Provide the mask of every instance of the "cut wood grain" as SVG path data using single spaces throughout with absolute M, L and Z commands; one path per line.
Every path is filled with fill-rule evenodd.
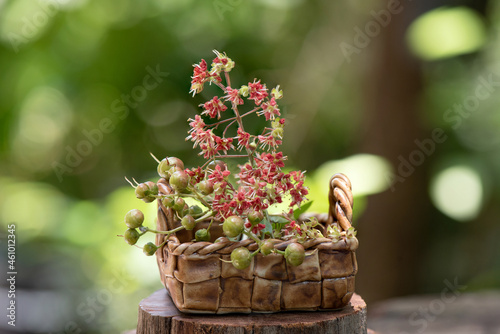
M 286 312 L 267 314 L 254 313 L 250 314 L 227 314 L 223 315 L 185 314 L 177 310 L 166 290 L 162 289 L 155 292 L 150 296 L 141 301 L 139 305 L 139 312 L 137 334 L 168 334 L 172 333 L 185 334 L 201 333 L 212 334 L 242 334 L 309 333 L 320 334 L 324 333 L 337 334 L 367 334 L 366 319 L 366 305 L 363 299 L 355 293 L 349 305 L 340 310 L 334 311 L 299 312 Z

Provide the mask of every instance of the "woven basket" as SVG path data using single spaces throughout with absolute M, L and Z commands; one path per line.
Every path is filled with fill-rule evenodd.
M 354 277 L 357 271 L 355 252 L 358 246 L 357 238 L 345 239 L 334 243 L 330 238 L 320 238 L 306 241 L 303 245 L 306 251 L 305 261 L 297 267 L 288 265 L 282 254 L 256 255 L 247 269 L 240 270 L 221 260 L 229 261 L 232 250 L 239 247 L 246 247 L 251 251 L 257 250 L 257 244 L 251 239 L 235 242 L 225 238 L 220 242 L 212 242 L 223 235 L 221 225 L 214 222 L 211 229 L 211 242 L 193 242 L 195 230 L 191 231 L 183 230 L 169 236 L 166 244 L 156 252 L 157 260 L 162 282 L 169 292 L 176 306 L 180 311 L 190 313 L 266 313 L 296 310 L 328 310 L 342 308 L 348 304 L 354 292 Z M 330 224 L 338 224 L 342 231 L 351 226 L 353 200 L 350 181 L 344 174 L 336 174 L 331 178 L 329 197 L 330 207 L 329 214 L 315 215 L 322 224 L 323 229 Z M 159 201 L 157 228 L 161 230 L 170 230 L 181 225 L 179 221 L 174 218 L 174 212 Z M 158 184 L 161 194 L 170 194 L 172 191 L 166 180 L 162 179 Z M 278 250 L 284 250 L 288 244 L 296 240 L 272 240 Z M 161 244 L 166 236 L 157 234 L 156 244 Z M 197 228 L 207 228 L 208 223 L 198 223 Z

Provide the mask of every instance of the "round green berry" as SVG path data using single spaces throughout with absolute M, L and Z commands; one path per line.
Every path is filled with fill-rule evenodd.
M 170 178 L 169 182 L 172 187 L 177 191 L 180 192 L 186 189 L 189 183 L 189 175 L 184 171 L 180 171 L 178 170 L 173 173 Z
M 148 256 L 150 256 L 154 255 L 158 248 L 154 243 L 150 242 L 149 242 L 143 246 L 143 253 Z
M 183 210 L 185 205 L 186 205 L 185 201 L 181 197 L 177 197 L 179 198 L 176 198 L 173 206 L 171 207 L 177 212 L 179 212 Z
M 238 216 L 231 216 L 227 218 L 226 218 L 223 224 L 223 231 L 226 236 L 230 238 L 233 238 L 238 236 L 243 232 L 244 226 L 244 222 L 242 218 Z
M 223 171 L 227 170 L 227 166 L 226 165 L 223 161 L 217 160 L 210 162 L 207 167 L 208 170 L 214 171 L 216 167 L 216 166 L 220 166 L 220 170 Z
M 303 246 L 301 244 L 297 243 L 290 243 L 285 250 L 285 256 L 287 263 L 293 266 L 298 266 L 303 263 L 305 256 L 305 250 Z
M 183 217 L 188 214 L 189 214 L 189 208 L 187 204 L 185 204 L 183 208 L 182 209 L 182 210 L 177 211 L 178 216 L 182 218 Z
M 135 191 L 136 196 L 138 199 L 142 199 L 146 197 L 148 195 L 149 189 L 148 185 L 146 183 L 142 183 L 136 186 Z
M 136 244 L 136 243 L 140 237 L 140 236 L 139 232 L 136 229 L 130 228 L 125 231 L 124 236 L 125 241 L 130 245 L 132 245 Z
M 200 229 L 196 231 L 195 236 L 196 241 L 209 241 L 210 239 L 210 232 L 206 229 Z
M 132 229 L 140 227 L 143 223 L 144 221 L 144 217 L 143 213 L 139 210 L 137 209 L 133 209 L 128 212 L 125 216 L 125 223 L 128 227 Z
M 251 254 L 250 252 L 247 248 L 241 247 L 234 249 L 231 254 L 231 261 L 234 267 L 241 270 L 247 268 L 251 263 Z
M 154 182 L 148 181 L 149 182 L 142 183 L 137 186 L 135 190 L 136 197 L 143 200 L 144 202 L 148 203 L 152 202 L 156 199 L 156 195 L 158 195 L 158 188 L 156 184 Z
M 260 223 L 264 218 L 264 216 L 262 212 L 260 211 L 251 211 L 248 215 L 248 220 L 253 224 Z
M 274 249 L 274 244 L 268 240 L 267 240 L 263 242 L 260 248 L 260 250 L 262 254 L 267 256 L 267 255 L 271 254 L 271 253 Z
M 201 207 L 197 205 L 193 205 L 189 207 L 189 214 L 193 216 L 194 217 L 198 217 L 202 215 L 203 211 Z
M 168 157 L 167 159 L 170 165 L 170 166 L 174 166 L 179 168 L 180 170 L 184 170 L 184 164 L 181 159 L 174 157 Z
M 183 217 L 181 221 L 182 226 L 184 226 L 186 230 L 192 230 L 196 225 L 195 219 L 191 215 L 187 215 Z
M 158 164 L 157 171 L 160 177 L 162 177 L 166 179 L 167 180 L 169 180 L 170 176 L 171 176 L 170 171 L 171 166 L 167 159 L 165 158 Z
M 175 198 L 173 197 L 165 197 L 162 202 L 162 204 L 166 207 L 172 208 L 174 206 L 175 202 Z
M 214 187 L 213 182 L 209 180 L 204 180 L 206 181 L 202 181 L 197 184 L 198 189 L 200 190 L 203 195 L 208 195 L 214 192 Z

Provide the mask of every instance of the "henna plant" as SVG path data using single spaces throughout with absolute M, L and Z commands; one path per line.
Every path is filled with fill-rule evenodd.
M 284 255 L 289 264 L 296 266 L 303 262 L 305 253 L 302 243 L 311 238 L 320 238 L 324 235 L 315 227 L 318 223 L 313 219 L 307 222 L 297 223 L 298 214 L 306 209 L 310 203 L 303 204 L 309 191 L 304 185 L 305 175 L 302 171 L 283 172 L 286 158 L 278 148 L 282 143 L 284 133 L 285 119 L 280 118 L 281 114 L 277 101 L 284 97 L 279 85 L 269 91 L 266 85 L 257 79 L 239 87 L 233 86 L 229 74 L 236 64 L 225 54 L 214 51 L 216 56 L 209 69 L 205 60 L 194 66 L 190 92 L 193 96 L 200 93 L 207 83 L 217 86 L 222 92 L 221 96 L 215 96 L 201 105 L 201 114 L 187 120 L 190 128 L 186 140 L 193 141 L 193 148 L 198 148 L 206 161 L 202 166 L 187 169 L 179 158 L 168 157 L 158 162 L 157 170 L 160 177 L 167 180 L 174 192 L 168 195 L 159 194 L 155 182 L 131 183 L 135 189 L 136 197 L 148 203 L 158 199 L 164 206 L 172 209 L 181 223 L 180 227 L 167 231 L 152 230 L 142 225 L 144 217 L 139 210 L 132 210 L 125 216 L 125 222 L 129 228 L 124 235 L 125 241 L 133 246 L 142 235 L 148 232 L 169 235 L 183 229 L 192 230 L 202 221 L 210 221 L 208 229 L 198 229 L 195 234 L 196 241 L 210 241 L 210 226 L 215 222 L 222 222 L 223 233 L 232 240 L 252 238 L 259 247 L 254 253 L 243 247 L 235 249 L 231 255 L 231 262 L 237 269 L 244 269 L 250 264 L 251 258 L 260 252 L 264 255 L 279 253 Z M 260 134 L 254 135 L 246 131 L 244 121 L 254 115 L 265 118 L 267 124 Z M 275 204 L 282 203 L 285 197 L 292 198 L 288 209 L 279 214 L 272 214 L 267 210 Z M 298 242 L 293 242 L 283 251 L 274 248 L 273 239 L 295 238 Z M 166 241 L 161 244 L 147 243 L 143 248 L 145 255 L 153 255 Z M 245 160 L 238 165 L 238 171 L 229 171 L 227 163 L 228 159 Z M 342 237 L 338 229 L 330 228 L 327 232 L 329 236 Z M 194 198 L 199 204 L 188 207 L 184 198 Z

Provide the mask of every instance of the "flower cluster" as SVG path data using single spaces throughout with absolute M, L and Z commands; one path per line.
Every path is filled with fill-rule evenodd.
M 280 118 L 281 112 L 277 102 L 284 96 L 279 85 L 270 90 L 259 80 L 255 79 L 245 85 L 232 86 L 229 74 L 236 64 L 225 54 L 214 51 L 216 56 L 209 67 L 205 59 L 194 65 L 190 91 L 194 95 L 201 93 L 207 84 L 216 86 L 223 92 L 200 104 L 201 112 L 188 120 L 189 126 L 187 138 L 207 161 L 203 166 L 187 169 L 181 160 L 170 156 L 158 162 L 158 172 L 161 178 L 168 183 L 172 190 L 170 194 L 160 194 L 155 183 L 149 182 L 134 185 L 137 197 L 148 202 L 159 199 L 165 208 L 170 208 L 181 223 L 179 227 L 169 231 L 155 231 L 144 227 L 138 223 L 131 223 L 125 239 L 133 245 L 141 235 L 147 232 L 170 234 L 182 229 L 195 230 L 196 241 L 210 241 L 210 229 L 196 229 L 197 223 L 204 221 L 223 222 L 224 234 L 229 238 L 251 237 L 259 246 L 258 251 L 266 255 L 272 252 L 284 254 L 292 265 L 299 265 L 303 259 L 304 250 L 301 245 L 292 242 L 286 252 L 275 249 L 272 243 L 266 242 L 266 238 L 286 238 L 294 235 L 301 243 L 308 238 L 323 236 L 311 225 L 297 225 L 295 211 L 305 202 L 308 191 L 304 184 L 305 176 L 301 171 L 284 172 L 286 157 L 278 148 L 282 143 L 286 119 Z M 245 130 L 244 120 L 251 117 L 264 117 L 267 124 L 259 134 L 251 134 Z M 249 258 L 256 254 L 237 248 L 231 256 L 233 265 L 241 270 L 249 263 Z M 267 209 L 276 204 L 283 203 L 287 198 L 290 206 L 280 214 L 270 214 Z M 162 245 L 147 244 L 143 251 L 150 256 Z M 230 170 L 227 163 L 228 159 L 235 159 L 239 162 L 237 170 Z M 195 198 L 200 205 L 187 206 L 185 197 Z
M 257 212 L 268 209 L 271 205 L 282 202 L 285 196 L 291 196 L 291 207 L 298 206 L 304 201 L 308 191 L 304 184 L 304 173 L 298 172 L 282 173 L 286 157 L 276 149 L 282 143 L 285 121 L 281 116 L 277 101 L 284 96 L 278 85 L 269 92 L 267 85 L 256 79 L 246 85 L 233 88 L 230 81 L 229 74 L 235 63 L 224 54 L 215 51 L 216 56 L 209 71 L 205 60 L 194 66 L 191 90 L 195 95 L 202 91 L 205 83 L 213 83 L 223 91 L 222 97 L 216 96 L 201 105 L 202 110 L 201 115 L 217 121 L 207 125 L 200 115 L 188 120 L 190 128 L 187 139 L 193 142 L 193 147 L 199 147 L 204 158 L 211 160 L 247 157 L 249 162 L 239 165 L 239 173 L 234 176 L 239 180 L 233 187 L 227 180 L 231 172 L 225 171 L 227 175 L 223 176 L 218 168 L 206 176 L 213 183 L 217 190 L 213 198 L 212 207 L 216 219 L 221 219 L 233 215 L 244 216 L 253 211 Z M 265 117 L 270 123 L 270 127 L 265 127 L 261 134 L 253 135 L 244 130 L 243 118 L 253 115 Z M 215 135 L 214 129 L 224 125 L 222 136 Z M 234 136 L 226 137 L 231 125 L 235 127 Z M 225 85 L 223 85 L 221 75 L 224 71 Z M 231 115 L 226 115 L 229 108 L 233 111 Z M 246 112 L 241 111 L 242 106 L 247 108 Z M 234 154 L 227 153 L 234 150 Z

